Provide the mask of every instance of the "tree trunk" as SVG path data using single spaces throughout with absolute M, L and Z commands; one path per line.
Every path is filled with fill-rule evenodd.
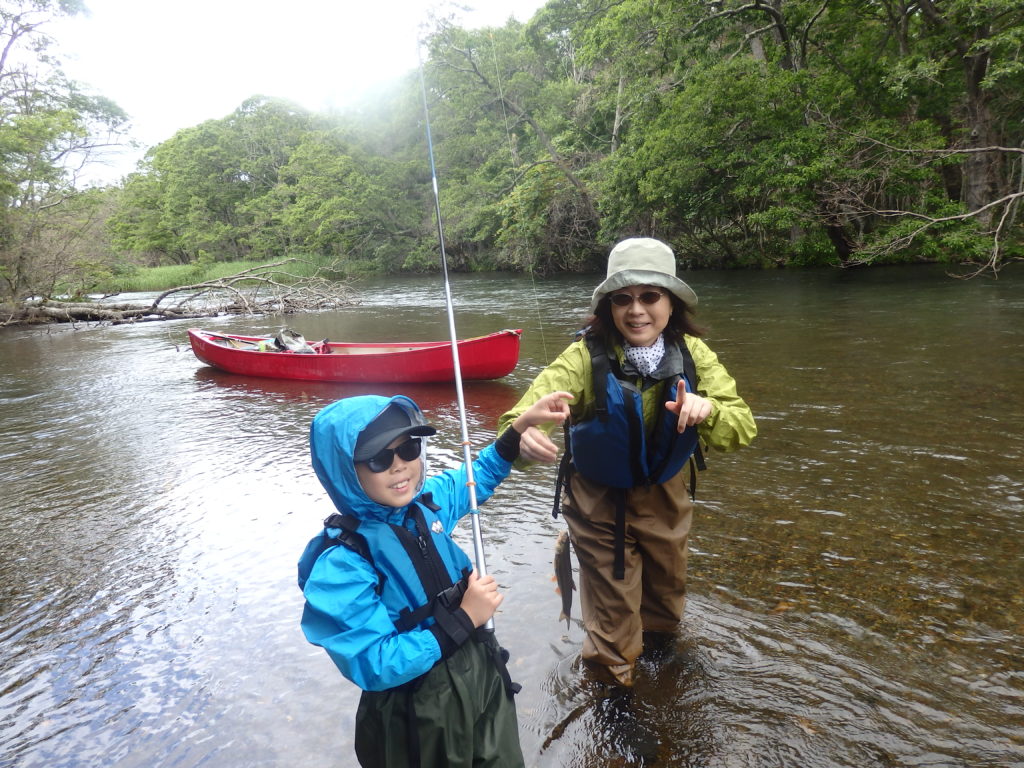
M 620 75 L 618 82 L 615 111 L 612 129 L 611 144 L 611 152 L 614 153 L 618 147 L 619 135 L 623 119 L 623 109 L 622 100 L 624 88 L 624 77 Z
M 989 106 L 991 96 L 981 87 L 989 69 L 991 53 L 985 47 L 978 53 L 973 53 L 972 42 L 987 40 L 992 31 L 989 23 L 983 22 L 968 30 L 957 29 L 932 0 L 920 0 L 920 8 L 925 18 L 935 30 L 950 37 L 951 51 L 962 58 L 964 70 L 965 115 L 963 123 L 966 148 L 994 147 L 1000 144 Z M 978 210 L 999 197 L 1006 187 L 1002 180 L 1001 168 L 1002 158 L 998 152 L 979 152 L 968 154 L 963 164 L 963 183 L 960 197 L 969 212 Z M 991 226 L 993 211 L 982 211 L 975 219 L 985 227 Z
M 980 86 L 987 70 L 988 54 L 965 58 L 966 86 L 966 115 L 967 146 L 971 148 L 989 147 L 999 145 L 989 106 L 989 97 Z M 969 153 L 963 165 L 963 179 L 962 200 L 969 211 L 977 210 L 999 197 L 1001 193 L 1000 172 L 1001 154 L 997 152 Z M 987 228 L 992 222 L 992 211 L 984 211 L 976 219 Z

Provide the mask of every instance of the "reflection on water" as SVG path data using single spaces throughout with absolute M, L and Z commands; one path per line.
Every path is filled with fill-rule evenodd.
M 1019 400 L 1024 380 L 1024 275 L 962 283 L 927 268 L 854 272 L 693 273 L 710 339 L 759 417 L 760 436 L 748 450 L 712 457 L 700 480 L 690 566 L 690 597 L 680 635 L 663 657 L 644 661 L 628 712 L 655 735 L 660 766 L 1024 766 L 1024 565 L 1018 544 L 1024 531 L 1024 409 Z M 369 392 L 410 394 L 441 429 L 432 443 L 432 466 L 451 466 L 461 459 L 458 411 L 451 385 L 392 388 L 245 378 L 217 372 L 193 358 L 181 323 L 155 323 L 136 327 L 7 331 L 0 336 L 0 526 L 6 542 L 0 560 L 0 766 L 326 766 L 350 764 L 356 691 L 300 633 L 294 560 L 330 509 L 308 462 L 307 429 L 314 412 L 338 397 Z M 515 474 L 483 508 L 489 567 L 507 594 L 496 627 L 524 689 L 517 701 L 527 763 L 539 766 L 632 766 L 610 708 L 578 668 L 582 628 L 560 622 L 550 563 L 562 521 L 551 519 L 552 470 L 544 467 Z M 586 309 L 595 279 L 457 276 L 453 281 L 459 331 L 464 337 L 513 326 L 524 328 L 521 364 L 503 381 L 465 384 L 470 440 L 479 447 L 492 438 L 495 419 L 569 339 Z M 361 307 L 309 316 L 208 321 L 222 332 L 266 332 L 288 324 L 308 337 L 343 340 L 444 339 L 448 334 L 439 279 L 365 282 Z M 471 552 L 468 524 L 459 541 Z

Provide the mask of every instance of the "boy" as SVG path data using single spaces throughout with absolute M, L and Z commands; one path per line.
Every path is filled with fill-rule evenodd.
M 465 466 L 425 479 L 423 439 L 436 433 L 409 397 L 361 396 L 339 400 L 320 411 L 312 422 L 310 440 L 313 468 L 340 513 L 325 520 L 325 531 L 309 543 L 299 563 L 299 584 L 306 598 L 301 625 L 307 640 L 324 648 L 344 675 L 363 690 L 356 717 L 355 751 L 361 766 L 523 766 L 512 694 L 518 689 L 505 670 L 505 655 L 491 632 L 481 630 L 503 599 L 492 576 L 478 577 L 468 557 L 449 536 L 460 518 L 470 511 Z M 472 465 L 478 501 L 483 503 L 506 476 L 519 452 L 519 435 L 530 426 L 563 421 L 569 412 L 565 392 L 554 392 L 524 412 L 498 442 L 484 448 Z

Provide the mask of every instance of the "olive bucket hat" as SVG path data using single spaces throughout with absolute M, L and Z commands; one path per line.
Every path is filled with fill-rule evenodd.
M 630 238 L 616 244 L 609 255 L 606 279 L 594 290 L 591 306 L 591 312 L 595 311 L 601 299 L 609 293 L 626 287 L 638 285 L 649 285 L 661 287 L 670 291 L 692 309 L 699 301 L 694 291 L 683 281 L 676 277 L 676 265 L 674 253 L 667 244 L 652 238 Z

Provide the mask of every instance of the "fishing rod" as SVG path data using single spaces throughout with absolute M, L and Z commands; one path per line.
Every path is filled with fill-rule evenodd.
M 478 576 L 483 578 L 487 573 L 474 476 L 464 397 L 453 305 L 448 269 L 436 170 L 433 147 L 422 53 L 418 48 L 420 78 L 424 112 L 427 144 L 430 165 L 437 231 L 439 241 L 452 355 L 463 449 L 469 495 L 475 565 Z M 492 616 L 484 625 L 485 630 L 493 631 L 494 624 Z

